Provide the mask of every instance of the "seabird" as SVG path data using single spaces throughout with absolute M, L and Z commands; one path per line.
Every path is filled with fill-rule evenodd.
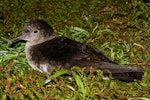
M 102 71 L 104 75 L 112 74 L 112 77 L 121 81 L 130 82 L 134 81 L 135 79 L 140 80 L 142 79 L 143 72 L 142 68 L 133 67 L 121 66 L 107 57 L 107 56 L 100 51 L 98 49 L 86 44 L 75 41 L 66 37 L 56 35 L 53 31 L 52 27 L 46 22 L 42 20 L 35 20 L 27 23 L 23 27 L 21 35 L 9 41 L 9 44 L 15 43 L 22 40 L 26 41 L 25 52 L 26 57 L 30 66 L 34 69 L 39 71 L 50 75 L 54 69 L 58 67 L 59 65 L 63 69 L 70 69 L 74 66 L 85 67 L 85 72 L 89 72 L 91 67 L 92 67 L 93 72 L 96 72 L 96 70 L 100 70 Z

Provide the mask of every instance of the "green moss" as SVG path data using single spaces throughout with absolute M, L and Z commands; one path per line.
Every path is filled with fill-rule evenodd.
M 80 0 L 73 1 L 65 0 L 15 0 L 11 1 L 9 0 L 0 1 L 0 69 L 0 97 L 2 100 L 9 99 L 57 99 L 64 100 L 68 99 L 77 100 L 83 99 L 88 100 L 95 99 L 93 100 L 106 99 L 110 100 L 119 99 L 117 100 L 126 99 L 141 99 L 148 100 L 150 97 L 149 93 L 150 73 L 150 41 L 149 37 L 150 29 L 149 27 L 150 23 L 150 8 L 149 3 L 145 3 L 141 0 L 128 1 L 126 0 L 90 0 L 92 1 Z M 29 21 L 36 19 L 42 19 L 48 22 L 54 29 L 56 33 L 81 42 L 87 43 L 94 46 L 98 48 L 111 58 L 121 65 L 135 66 L 139 66 L 145 69 L 142 81 L 137 81 L 130 83 L 126 83 L 115 80 L 102 80 L 102 74 L 100 70 L 96 75 L 91 73 L 87 75 L 81 70 L 75 71 L 72 77 L 63 75 L 55 78 L 50 82 L 44 86 L 43 84 L 46 80 L 46 76 L 42 74 L 31 69 L 28 64 L 24 54 L 24 43 L 20 43 L 10 46 L 7 44 L 8 40 L 20 34 L 22 28 L 25 23 Z

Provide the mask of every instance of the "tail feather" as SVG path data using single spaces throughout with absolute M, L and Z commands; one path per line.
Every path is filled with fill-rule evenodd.
M 116 64 L 112 64 L 106 63 L 104 65 L 105 68 L 99 68 L 105 73 L 103 74 L 108 74 L 108 71 L 110 71 L 112 75 L 112 77 L 121 81 L 130 82 L 134 81 L 135 80 L 141 80 L 144 73 L 143 74 L 143 69 L 141 68 L 134 67 L 120 66 Z
M 112 73 L 113 78 L 117 79 L 121 81 L 129 82 L 133 82 L 135 80 L 141 80 L 142 78 L 143 72 L 142 71 L 140 72 L 133 72 L 119 73 Z
M 121 80 L 119 81 L 132 82 L 135 80 L 141 80 L 144 73 L 143 74 L 143 70 L 144 69 L 135 67 L 121 66 L 116 64 L 108 63 L 104 62 L 103 64 L 99 65 L 95 65 L 93 68 L 93 70 L 94 72 L 99 69 L 100 71 L 101 69 L 104 75 L 104 76 L 108 76 L 111 72 L 113 78 L 116 79 Z

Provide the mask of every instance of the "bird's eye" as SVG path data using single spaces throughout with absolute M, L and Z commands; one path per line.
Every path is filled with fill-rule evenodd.
M 39 31 L 35 30 L 34 33 L 37 33 Z

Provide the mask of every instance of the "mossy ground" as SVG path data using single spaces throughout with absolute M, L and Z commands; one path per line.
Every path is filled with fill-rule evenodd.
M 48 100 L 52 99 L 61 100 L 89 100 L 93 99 L 95 100 L 104 99 L 113 100 L 115 99 L 122 100 L 126 99 L 135 100 L 139 99 L 144 100 L 149 100 L 150 96 L 150 3 L 146 3 L 141 0 L 132 0 L 132 2 L 128 0 L 78 0 L 74 1 L 66 0 L 16 0 L 11 1 L 9 0 L 0 1 L 0 69 L 0 97 L 2 100 L 11 99 L 43 99 Z M 38 72 L 32 70 L 28 64 L 24 54 L 24 43 L 20 43 L 10 46 L 7 43 L 10 39 L 16 36 L 20 33 L 22 28 L 25 23 L 29 21 L 35 19 L 41 19 L 46 21 L 53 27 L 55 32 L 59 34 L 78 41 L 92 45 L 102 51 L 112 59 L 121 65 L 136 66 L 144 68 L 144 75 L 142 81 L 137 81 L 130 83 L 121 82 L 116 80 L 102 80 L 102 75 L 100 70 L 95 76 L 92 72 L 88 76 L 80 69 L 76 72 L 73 71 L 73 76 L 67 76 L 63 75 L 55 78 L 45 85 L 43 85 L 46 80 L 46 76 Z

